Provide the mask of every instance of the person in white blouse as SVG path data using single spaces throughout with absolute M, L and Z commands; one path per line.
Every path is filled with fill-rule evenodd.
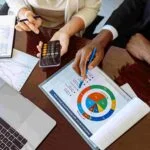
M 40 33 L 39 32 L 39 27 L 42 26 L 48 27 L 54 29 L 58 29 L 58 30 L 53 36 L 51 40 L 60 40 L 60 43 L 62 47 L 61 51 L 61 55 L 65 54 L 66 53 L 68 49 L 69 41 L 70 37 L 83 30 L 89 25 L 92 23 L 92 22 L 96 17 L 99 11 L 101 0 L 6 0 L 6 1 L 10 8 L 9 13 L 14 14 L 20 19 L 28 18 L 28 21 L 22 22 L 18 22 L 15 28 L 19 31 L 32 31 L 36 34 Z M 37 47 L 40 52 L 40 50 L 42 45 L 41 41 Z M 35 14 L 41 16 L 41 18 L 34 19 Z M 38 56 L 40 55 L 39 53 Z

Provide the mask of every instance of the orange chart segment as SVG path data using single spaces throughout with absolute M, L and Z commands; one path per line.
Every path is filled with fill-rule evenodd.
M 93 93 L 88 96 L 88 97 L 96 102 L 98 102 L 100 100 L 105 98 L 105 96 L 103 94 L 96 92 Z

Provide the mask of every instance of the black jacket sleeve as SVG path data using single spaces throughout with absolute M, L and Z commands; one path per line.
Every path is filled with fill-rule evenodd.
M 144 13 L 144 10 L 146 3 L 148 0 L 124 0 L 124 1 L 120 6 L 120 7 L 115 10 L 107 21 L 106 24 L 111 25 L 117 30 L 119 34 L 123 33 L 128 29 L 135 25 L 141 20 Z

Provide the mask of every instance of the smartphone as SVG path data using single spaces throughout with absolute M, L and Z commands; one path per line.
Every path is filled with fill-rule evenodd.
M 60 52 L 61 48 L 60 41 L 56 40 L 58 41 L 50 41 L 47 43 L 43 43 L 43 45 L 41 51 L 41 55 L 39 63 L 39 66 L 42 67 L 46 68 L 49 67 L 55 67 L 60 65 L 61 63 L 61 50 Z

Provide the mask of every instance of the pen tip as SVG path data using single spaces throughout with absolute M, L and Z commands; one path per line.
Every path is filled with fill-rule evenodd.
M 80 81 L 79 87 L 80 89 L 83 83 L 83 81 Z

